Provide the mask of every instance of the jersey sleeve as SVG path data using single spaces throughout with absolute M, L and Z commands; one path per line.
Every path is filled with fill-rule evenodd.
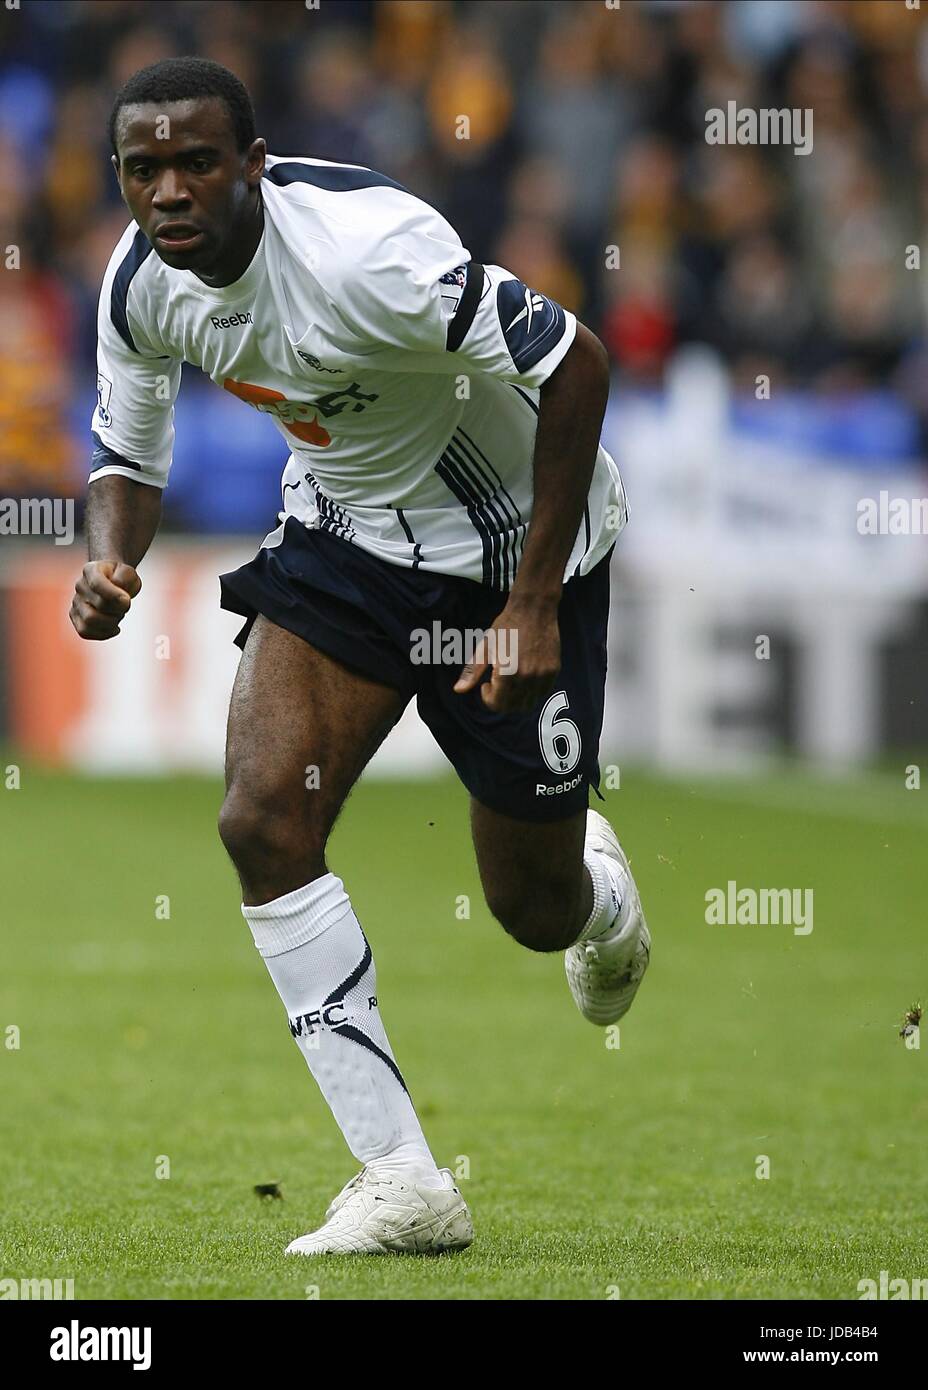
M 459 296 L 451 295 L 451 316 L 447 319 L 446 354 L 453 361 L 529 388 L 541 387 L 568 351 L 576 334 L 577 318 L 551 298 L 531 288 L 513 274 L 498 265 L 483 265 L 471 261 L 449 273 L 465 278 Z M 443 300 L 448 301 L 448 276 L 440 281 Z
M 354 339 L 353 351 L 385 370 L 430 372 L 454 375 L 477 371 L 532 389 L 542 386 L 565 355 L 576 335 L 576 316 L 499 265 L 475 263 L 444 220 L 436 214 L 434 227 L 422 216 L 395 236 L 385 238 L 373 253 L 356 259 L 353 267 L 344 273 L 340 312 Z
M 132 237 L 132 227 L 117 247 L 104 278 L 98 306 L 97 399 L 91 422 L 93 449 L 89 482 L 110 475 L 125 476 L 139 482 L 163 488 L 167 482 L 172 460 L 174 435 L 173 408 L 180 384 L 182 363 L 168 356 L 158 355 L 143 326 L 132 276 L 138 270 L 141 232 Z

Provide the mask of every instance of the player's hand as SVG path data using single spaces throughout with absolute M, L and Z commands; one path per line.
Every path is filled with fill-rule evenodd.
M 132 599 L 140 592 L 141 580 L 134 567 L 122 562 L 106 561 L 91 561 L 86 564 L 76 584 L 69 614 L 70 620 L 79 636 L 87 640 L 106 640 L 118 634 L 121 621 L 129 610 Z
M 560 638 L 556 604 L 526 605 L 512 598 L 479 643 L 472 662 L 465 665 L 454 687 L 454 693 L 465 693 L 479 686 L 482 701 L 491 709 L 501 713 L 515 713 L 531 709 L 551 691 L 561 666 Z M 491 679 L 480 685 L 484 672 L 492 665 Z

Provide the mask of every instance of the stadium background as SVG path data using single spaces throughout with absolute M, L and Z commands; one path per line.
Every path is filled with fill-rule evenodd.
M 923 1275 L 913 1233 L 926 1214 L 924 1183 L 908 1164 L 928 1117 L 913 1055 L 897 1040 L 898 1018 L 925 986 L 920 920 L 926 816 L 912 774 L 927 743 L 928 543 L 922 535 L 860 535 L 859 500 L 923 494 L 928 433 L 927 285 L 911 250 L 928 251 L 928 31 L 922 14 L 898 0 L 603 4 L 595 0 L 324 0 L 317 12 L 294 0 L 29 0 L 0 18 L 0 248 L 20 247 L 21 268 L 0 273 L 0 497 L 74 497 L 80 519 L 94 391 L 95 309 L 101 273 L 125 223 L 104 134 L 113 93 L 134 69 L 164 56 L 193 52 L 226 63 L 248 84 L 270 150 L 373 165 L 439 207 L 476 257 L 499 262 L 578 313 L 608 345 L 614 374 L 604 440 L 625 473 L 632 519 L 614 558 L 606 796 L 666 942 L 623 1041 L 615 1116 L 603 1122 L 597 1090 L 613 1061 L 574 1018 L 549 963 L 508 950 L 482 908 L 465 837 L 465 803 L 412 714 L 390 739 L 336 838 L 336 861 L 371 932 L 395 1001 L 387 1016 L 431 1133 L 447 1152 L 484 1155 L 478 1202 L 503 1265 L 476 1278 L 443 1276 L 449 1297 L 597 1296 L 617 1278 L 625 1296 L 854 1297 L 855 1281 L 884 1267 Z M 277 1006 L 236 923 L 236 890 L 212 828 L 237 622 L 218 612 L 216 574 L 247 556 L 275 522 L 284 449 L 275 429 L 185 366 L 164 528 L 142 570 L 145 589 L 117 643 L 80 644 L 65 619 L 83 545 L 0 535 L 0 755 L 5 934 L 15 967 L 0 982 L 0 1018 L 41 1037 L 6 1074 L 17 1137 L 0 1170 L 15 1224 L 0 1254 L 19 1271 L 77 1273 L 82 1293 L 151 1295 L 151 1254 L 159 1271 L 155 1296 L 294 1296 L 292 1274 L 266 1268 L 279 1237 L 238 1204 L 244 1181 L 292 1173 L 305 1213 L 347 1177 L 343 1147 L 281 1039 Z M 704 890 L 727 881 L 815 886 L 818 917 L 811 937 L 713 935 L 702 919 Z M 705 111 L 734 99 L 739 106 L 813 109 L 814 150 L 706 144 Z M 185 1161 L 172 1198 L 151 1192 L 149 1154 L 181 1150 Z M 437 1274 L 364 1274 L 380 1297 L 428 1293 Z M 612 1153 L 636 1195 L 633 1218 L 593 1203 L 613 1182 Z M 461 1017 L 450 1022 L 425 985 L 452 960 Z M 478 937 L 448 945 L 457 893 L 472 893 Z M 776 1144 L 781 1185 L 754 1183 L 754 1155 Z M 360 1276 L 327 1273 L 332 1296 L 356 1295 Z M 153 938 L 151 901 L 163 893 L 174 907 Z M 410 867 L 417 887 L 415 921 L 405 902 Z

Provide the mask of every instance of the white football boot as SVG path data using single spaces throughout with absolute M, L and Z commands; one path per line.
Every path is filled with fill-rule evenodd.
M 573 998 L 583 1016 L 595 1025 L 604 1026 L 615 1023 L 625 1015 L 630 1008 L 649 963 L 651 940 L 638 893 L 626 856 L 610 824 L 602 815 L 591 809 L 587 813 L 585 848 L 595 850 L 614 860 L 618 867 L 615 881 L 622 903 L 615 925 L 599 938 L 573 945 L 565 953 L 565 970 Z
M 449 1169 L 439 1170 L 444 1182 L 443 1188 L 420 1186 L 366 1167 L 345 1185 L 329 1206 L 322 1227 L 291 1242 L 284 1253 L 303 1255 L 331 1253 L 348 1254 L 432 1254 L 465 1249 L 473 1241 L 473 1227 L 468 1209 Z

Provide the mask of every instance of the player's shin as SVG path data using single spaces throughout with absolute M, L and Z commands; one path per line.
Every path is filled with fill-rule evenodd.
M 261 906 L 241 908 L 287 1012 L 290 1029 L 353 1154 L 364 1164 L 418 1183 L 442 1183 L 386 1035 L 378 1007 L 375 970 L 369 946 L 340 878 L 330 872 L 301 888 Z

